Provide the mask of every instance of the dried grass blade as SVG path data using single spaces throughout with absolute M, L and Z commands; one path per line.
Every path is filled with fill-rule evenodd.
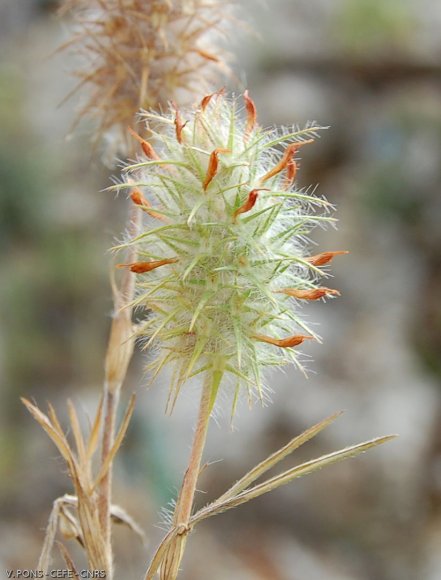
M 22 402 L 33 417 L 48 435 L 57 447 L 63 457 L 69 465 L 75 462 L 63 432 L 58 430 L 59 423 L 56 428 L 54 426 L 47 416 L 25 398 L 21 398 Z
M 81 432 L 80 421 L 79 423 L 78 415 L 72 402 L 69 398 L 67 402 L 69 416 L 76 447 L 79 459 L 80 464 L 85 465 L 86 463 L 86 449 L 83 436 Z
M 38 563 L 38 569 L 43 571 L 45 575 L 48 571 L 51 560 L 51 555 L 53 548 L 57 531 L 60 511 L 63 500 L 63 498 L 59 498 L 54 501 L 52 510 L 50 514 L 45 534 L 45 537 L 41 554 Z
M 152 561 L 151 562 L 145 576 L 144 580 L 153 580 L 161 564 L 164 557 L 166 551 L 173 540 L 175 539 L 179 532 L 179 528 L 175 527 L 170 530 L 164 538 L 156 551 Z
M 72 558 L 69 553 L 66 547 L 61 542 L 57 542 L 57 545 L 62 556 L 66 564 L 68 570 L 72 572 L 76 578 L 77 578 L 81 577 L 76 568 Z
M 98 446 L 102 417 L 103 401 L 103 397 L 101 396 L 97 410 L 91 430 L 88 441 L 86 453 L 89 461 L 94 454 Z
M 105 476 L 121 444 L 127 431 L 130 420 L 133 413 L 136 399 L 135 395 L 132 395 L 129 402 L 128 406 L 121 425 L 114 442 L 108 454 L 103 463 L 99 473 L 93 485 L 93 490 L 98 485 Z
M 309 440 L 313 438 L 338 418 L 344 412 L 340 411 L 335 413 L 313 426 L 294 438 L 286 445 L 271 455 L 252 469 L 239 480 L 224 494 L 216 502 L 221 502 L 236 495 L 244 490 L 257 479 Z

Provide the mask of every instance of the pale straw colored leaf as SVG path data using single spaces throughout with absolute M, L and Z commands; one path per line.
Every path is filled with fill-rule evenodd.
M 72 429 L 73 434 L 78 455 L 80 464 L 85 465 L 87 460 L 86 459 L 86 449 L 77 413 L 72 401 L 68 399 L 67 403 L 70 422 Z
M 324 467 L 361 454 L 374 447 L 394 439 L 397 435 L 390 435 L 373 439 L 323 456 L 307 462 L 286 471 L 262 483 L 242 492 L 235 496 L 221 502 L 216 501 L 202 509 L 193 516 L 190 521 L 192 525 L 211 516 L 221 513 L 258 497 L 290 482 L 295 479 L 312 473 Z
M 150 564 L 145 576 L 145 580 L 153 580 L 161 564 L 167 550 L 176 537 L 180 531 L 179 527 L 175 527 L 169 531 L 162 541 L 160 545 L 156 551 L 152 561 Z
M 59 427 L 59 423 L 55 428 L 54 426 L 47 416 L 25 398 L 21 398 L 22 403 L 23 403 L 33 417 L 40 425 L 56 445 L 61 454 L 66 461 L 70 465 L 74 459 L 64 434 Z
M 100 431 L 102 416 L 103 401 L 103 397 L 101 397 L 95 417 L 91 430 L 87 446 L 87 451 L 86 451 L 89 462 L 96 450 L 99 440 Z
M 38 563 L 38 569 L 43 571 L 45 575 L 48 571 L 51 560 L 51 556 L 58 526 L 59 516 L 63 498 L 59 498 L 54 501 L 51 513 L 49 518 L 42 550 Z
M 341 416 L 342 412 L 337 412 L 313 426 L 294 438 L 286 445 L 271 455 L 252 469 L 239 480 L 224 494 L 216 502 L 222 502 L 238 494 L 248 487 L 257 479 L 305 443 L 314 437 Z
M 66 547 L 61 542 L 57 542 L 57 546 L 66 564 L 68 570 L 72 572 L 75 578 L 79 578 L 81 577 L 74 563 L 72 558 L 69 553 Z
M 136 399 L 135 395 L 132 395 L 129 402 L 128 406 L 121 425 L 114 442 L 107 456 L 104 460 L 102 466 L 98 475 L 93 485 L 93 489 L 97 488 L 96 487 L 106 475 L 123 440 L 127 430 L 131 417 L 133 413 Z

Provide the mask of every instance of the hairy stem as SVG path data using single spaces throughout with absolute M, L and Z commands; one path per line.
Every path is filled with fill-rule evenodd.
M 201 467 L 202 458 L 206 440 L 211 410 L 211 393 L 212 385 L 209 379 L 204 384 L 202 390 L 198 417 L 191 451 L 188 466 L 185 472 L 174 515 L 174 526 L 178 530 L 176 536 L 162 558 L 160 580 L 174 580 L 178 577 L 180 563 L 184 553 L 188 534 L 190 530 L 189 524 L 198 480 Z
M 210 408 L 211 382 L 207 382 L 203 385 L 198 417 L 188 466 L 184 476 L 181 489 L 176 507 L 174 519 L 177 526 L 182 524 L 187 525 L 191 516 L 191 512 L 193 505 L 196 488 L 200 470 L 203 452 L 205 445 L 211 409 Z

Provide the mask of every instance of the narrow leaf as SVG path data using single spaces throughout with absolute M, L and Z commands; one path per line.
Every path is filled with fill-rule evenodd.
M 160 545 L 156 551 L 147 571 L 144 580 L 153 580 L 161 564 L 166 551 L 173 540 L 175 539 L 179 532 L 179 528 L 176 527 L 169 531 L 162 541 Z
M 53 425 L 47 416 L 25 398 L 21 398 L 21 400 L 35 420 L 37 421 L 55 444 L 65 460 L 70 464 L 72 457 L 71 452 L 63 434 L 58 432 L 58 431 Z
M 92 426 L 87 446 L 87 456 L 90 461 L 95 452 L 99 441 L 100 430 L 102 417 L 103 399 L 101 396 L 98 406 L 93 425 Z
M 223 377 L 224 371 L 218 370 L 214 370 L 212 374 L 212 379 L 210 395 L 209 409 L 211 414 L 213 409 L 217 396 L 221 382 Z
M 342 411 L 335 413 L 313 426 L 294 438 L 287 444 L 260 463 L 246 474 L 229 489 L 218 501 L 223 501 L 241 492 L 256 480 L 302 445 L 314 437 L 331 424 L 342 415 Z
M 131 397 L 125 414 L 119 430 L 117 434 L 114 442 L 109 452 L 102 465 L 99 473 L 93 485 L 93 490 L 100 483 L 107 473 L 109 468 L 112 463 L 117 452 L 123 440 L 127 430 L 131 417 L 133 413 L 136 399 L 135 395 L 132 395 Z
M 85 465 L 86 461 L 86 449 L 77 413 L 72 401 L 69 398 L 67 402 L 68 408 L 68 412 L 77 451 L 80 463 L 81 464 Z
M 354 457 L 374 447 L 394 439 L 397 435 L 390 435 L 373 439 L 366 442 L 343 449 L 304 463 L 249 489 L 242 492 L 220 503 L 216 501 L 205 508 L 203 508 L 191 518 L 190 523 L 195 524 L 202 520 L 230 509 L 247 502 L 290 482 L 295 479 L 314 472 L 328 465 L 331 465 L 348 458 Z

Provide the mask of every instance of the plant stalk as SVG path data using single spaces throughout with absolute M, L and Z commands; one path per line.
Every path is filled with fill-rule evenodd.
M 160 576 L 162 580 L 174 580 L 178 577 L 180 563 L 184 554 L 186 542 L 190 528 L 190 522 L 196 489 L 201 467 L 202 458 L 207 436 L 208 427 L 211 413 L 211 392 L 212 386 L 210 379 L 203 384 L 198 417 L 191 450 L 188 466 L 185 472 L 174 515 L 173 522 L 178 532 L 173 542 L 167 550 L 162 560 Z
M 126 376 L 128 367 L 133 353 L 134 343 L 130 304 L 134 298 L 135 286 L 135 276 L 128 270 L 123 273 L 119 290 L 113 282 L 114 315 L 107 348 L 105 368 L 104 395 L 104 413 L 101 458 L 103 466 L 113 445 L 115 437 L 115 427 L 121 388 Z M 99 519 L 106 547 L 107 575 L 108 579 L 112 580 L 113 558 L 113 553 L 111 541 L 111 513 L 113 462 L 111 462 L 108 471 L 101 481 L 99 489 L 98 506 Z M 141 213 L 137 207 L 132 206 L 129 213 L 130 235 L 134 237 L 139 233 L 141 221 Z M 128 255 L 129 261 L 136 261 L 137 248 L 133 247 Z
M 184 476 L 183 481 L 176 508 L 174 518 L 176 525 L 188 525 L 191 515 L 197 483 L 201 466 L 203 452 L 205 446 L 210 416 L 211 410 L 210 406 L 211 384 L 208 380 L 203 386 L 202 390 L 198 417 L 188 466 Z

